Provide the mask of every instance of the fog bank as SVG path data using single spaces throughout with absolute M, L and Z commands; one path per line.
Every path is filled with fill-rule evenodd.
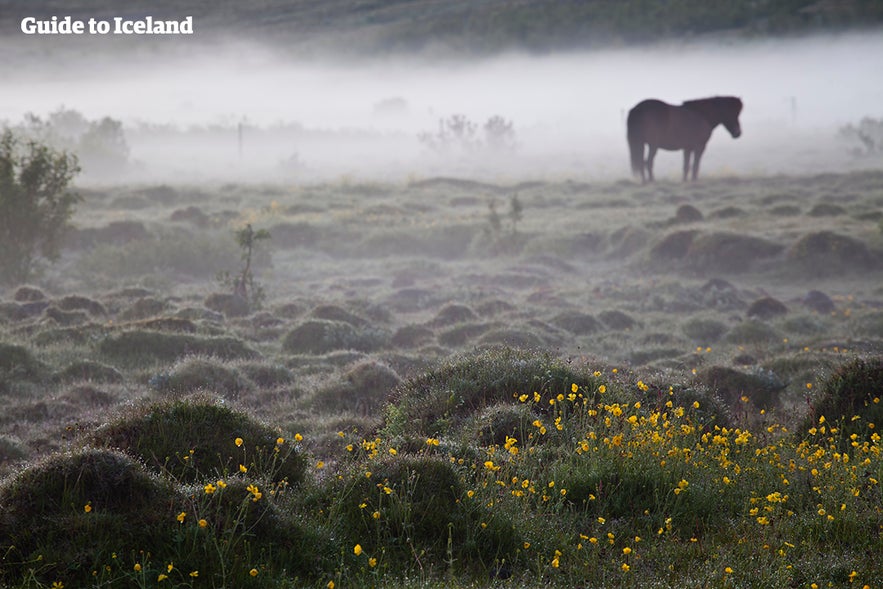
M 338 60 L 301 62 L 265 46 L 232 44 L 224 50 L 167 52 L 160 60 L 151 55 L 127 55 L 115 61 L 85 53 L 74 67 L 57 68 L 51 51 L 32 64 L 3 64 L 0 70 L 8 82 L 0 98 L 0 119 L 16 124 L 28 111 L 43 116 L 63 106 L 95 119 L 107 116 L 123 121 L 133 163 L 125 172 L 134 179 L 225 180 L 318 179 L 349 175 L 393 179 L 450 173 L 490 178 L 564 176 L 581 179 L 629 177 L 624 120 L 627 109 L 648 96 L 672 102 L 713 95 L 736 95 L 744 99 L 743 137 L 735 142 L 720 127 L 713 136 L 702 167 L 705 174 L 791 173 L 879 165 L 880 159 L 862 162 L 848 153 L 850 146 L 837 139 L 837 128 L 865 117 L 883 118 L 883 78 L 874 74 L 874 59 L 883 53 L 883 34 L 856 34 L 795 40 L 672 45 L 650 48 L 535 55 L 510 54 L 481 60 L 429 61 L 406 57 L 343 63 Z M 445 156 L 432 152 L 417 134 L 437 134 L 439 120 L 459 113 L 477 125 L 476 141 L 483 140 L 481 126 L 494 115 L 513 123 L 515 150 L 453 149 Z M 661 178 L 679 175 L 680 155 L 661 153 L 656 167 Z

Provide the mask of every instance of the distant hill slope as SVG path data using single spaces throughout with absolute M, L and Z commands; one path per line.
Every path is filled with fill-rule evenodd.
M 567 48 L 633 44 L 720 34 L 752 37 L 883 26 L 883 3 L 878 0 L 643 0 L 261 0 L 245 2 L 240 0 L 154 0 L 150 2 L 113 2 L 106 0 L 43 0 L 39 2 L 0 0 L 0 31 L 4 37 L 19 35 L 19 23 L 24 16 L 48 17 L 70 15 L 76 18 L 144 17 L 179 18 L 192 14 L 199 34 L 209 36 L 233 33 L 244 37 L 265 39 L 309 50 L 330 49 L 359 52 L 367 50 L 389 52 L 433 49 L 483 53 L 515 48 L 537 51 Z

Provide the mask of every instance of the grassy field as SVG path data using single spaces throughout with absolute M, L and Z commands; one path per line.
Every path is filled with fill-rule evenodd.
M 131 186 L 85 189 L 63 255 L 34 285 L 4 292 L 0 312 L 0 585 L 12 587 L 413 587 L 883 587 L 883 460 L 878 432 L 883 412 L 883 172 L 705 179 L 695 184 L 536 182 L 500 185 L 433 177 L 400 184 L 337 182 L 313 185 Z M 233 232 L 247 223 L 272 235 L 255 254 L 253 270 L 266 295 L 261 308 L 243 308 L 216 277 L 243 265 Z

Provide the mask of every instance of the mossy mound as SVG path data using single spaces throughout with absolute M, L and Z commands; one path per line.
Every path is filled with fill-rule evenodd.
M 189 357 L 179 361 L 168 371 L 153 376 L 150 381 L 151 386 L 160 392 L 184 395 L 198 391 L 203 391 L 216 394 L 228 399 L 234 399 L 253 385 L 234 368 L 229 367 L 223 363 L 208 358 L 198 357 Z
M 505 346 L 524 349 L 540 349 L 548 346 L 549 342 L 535 330 L 525 329 L 520 329 L 516 327 L 504 328 L 490 330 L 479 337 L 477 342 L 479 346 L 488 347 L 496 347 Z
M 331 304 L 326 304 L 314 308 L 309 315 L 313 318 L 317 319 L 341 322 L 347 323 L 356 328 L 360 328 L 364 327 L 368 324 L 367 320 L 355 314 L 340 306 Z
M 550 321 L 551 324 L 574 335 L 589 335 L 597 332 L 603 330 L 603 325 L 593 316 L 589 314 L 577 311 L 564 311 L 554 316 Z
M 5 556 L 0 578 L 9 581 L 22 578 L 38 557 L 41 562 L 36 577 L 47 585 L 59 577 L 72 585 L 92 585 L 92 571 L 108 563 L 112 553 L 127 554 L 152 546 L 160 546 L 171 540 L 172 529 L 166 523 L 174 520 L 173 505 L 177 494 L 170 483 L 147 471 L 140 462 L 116 450 L 90 449 L 53 455 L 14 475 L 0 485 L 0 548 Z
M 698 376 L 698 380 L 723 399 L 730 408 L 737 408 L 741 406 L 744 398 L 757 407 L 765 409 L 775 408 L 779 402 L 779 394 L 788 385 L 772 373 L 759 371 L 755 373 L 747 373 L 723 366 L 712 366 L 701 371 Z
M 133 330 L 107 336 L 99 342 L 98 348 L 101 355 L 111 361 L 131 365 L 148 365 L 158 362 L 172 362 L 184 356 L 193 355 L 211 356 L 226 360 L 255 358 L 259 355 L 239 339 L 231 337 L 204 337 L 188 334 L 166 333 L 149 330 Z
M 318 319 L 310 319 L 300 324 L 286 334 L 282 342 L 282 348 L 286 353 L 295 354 L 307 354 L 320 355 L 339 350 L 352 350 L 364 352 L 374 351 L 382 347 L 387 343 L 388 337 L 386 333 L 380 330 L 369 328 L 359 329 L 347 322 Z
M 195 398 L 143 405 L 132 409 L 130 413 L 104 425 L 87 439 L 95 446 L 118 448 L 144 461 L 152 471 L 170 474 L 179 481 L 193 482 L 211 480 L 240 472 L 240 464 L 247 468 L 249 476 L 275 481 L 287 480 L 290 485 L 298 485 L 305 476 L 306 460 L 299 449 L 295 448 L 289 439 L 278 445 L 280 433 L 245 414 L 234 410 L 213 398 Z M 237 437 L 243 440 L 241 447 L 235 444 Z
M 699 317 L 692 317 L 684 322 L 681 326 L 682 331 L 694 344 L 701 345 L 707 345 L 719 341 L 728 330 L 728 326 L 724 323 L 715 319 Z
M 467 424 L 463 426 L 462 433 L 470 443 L 476 442 L 483 446 L 499 445 L 503 446 L 508 438 L 514 438 L 518 440 L 527 440 L 535 428 L 531 425 L 537 416 L 527 404 L 514 404 L 510 402 L 491 405 L 476 413 Z
M 692 241 L 684 257 L 684 263 L 691 269 L 698 272 L 739 273 L 746 272 L 752 269 L 761 261 L 775 257 L 783 251 L 784 246 L 759 237 L 728 233 L 711 233 L 696 236 Z
M 848 271 L 865 270 L 874 266 L 874 258 L 864 243 L 857 239 L 829 231 L 822 231 L 808 234 L 802 237 L 790 247 L 787 253 L 789 260 L 801 270 L 814 276 L 827 275 L 837 275 Z
M 445 327 L 467 322 L 477 321 L 478 317 L 474 311 L 466 305 L 452 303 L 446 305 L 439 310 L 435 317 L 429 324 L 432 327 Z
M 831 431 L 823 432 L 821 426 L 827 424 L 827 430 L 834 426 L 839 429 L 836 440 L 842 449 L 851 448 L 854 442 L 860 443 L 870 439 L 883 423 L 883 358 L 856 359 L 841 366 L 822 384 L 820 396 L 812 402 L 812 410 L 798 430 L 798 436 L 802 437 L 810 435 L 810 429 L 815 427 L 814 437 L 820 441 L 831 436 Z
M 0 342 L 0 382 L 10 380 L 23 380 L 34 381 L 41 380 L 46 374 L 47 368 L 45 364 L 35 358 L 28 348 L 20 345 Z
M 254 362 L 247 362 L 241 364 L 237 367 L 240 372 L 258 387 L 268 389 L 294 384 L 295 378 L 291 370 L 284 366 L 273 364 Z
M 119 315 L 119 320 L 127 321 L 145 319 L 163 314 L 168 310 L 168 303 L 152 297 L 142 297 L 137 300 L 130 306 L 123 310 Z
M 783 336 L 774 328 L 760 321 L 752 320 L 745 321 L 734 327 L 725 335 L 724 340 L 729 343 L 739 345 L 771 345 L 783 342 Z
M 57 379 L 63 383 L 67 383 L 85 381 L 104 384 L 117 384 L 123 382 L 123 376 L 116 368 L 98 362 L 87 360 L 82 360 L 71 364 L 57 374 Z
M 32 286 L 24 285 L 17 288 L 13 296 L 13 300 L 17 302 L 31 302 L 42 301 L 46 299 L 46 296 L 41 289 Z
M 745 314 L 750 318 L 755 318 L 763 320 L 767 320 L 786 315 L 789 309 L 780 301 L 772 297 L 767 296 L 756 300 L 750 305 Z
M 363 415 L 374 415 L 386 402 L 391 391 L 401 383 L 401 378 L 391 367 L 379 362 L 367 360 L 358 363 L 346 372 L 340 382 L 317 391 L 311 402 L 312 406 L 324 411 L 348 412 Z
M 397 330 L 392 336 L 390 342 L 394 346 L 401 349 L 413 349 L 433 342 L 435 338 L 435 332 L 431 329 L 422 325 L 405 325 Z
M 415 553 L 433 563 L 452 557 L 466 569 L 486 570 L 489 564 L 509 558 L 517 548 L 518 539 L 512 525 L 502 514 L 468 498 L 459 473 L 446 457 L 419 455 L 401 455 L 396 457 L 385 457 L 356 468 L 331 483 L 331 487 L 323 495 L 333 501 L 343 497 L 345 501 L 325 508 L 339 515 L 336 523 L 340 534 L 349 539 L 348 546 L 360 543 L 367 556 L 383 555 L 397 563 L 411 561 Z
M 228 293 L 213 293 L 206 297 L 203 303 L 206 308 L 221 314 L 227 317 L 240 317 L 247 316 L 251 310 L 247 300 L 239 296 Z
M 629 330 L 639 325 L 637 321 L 630 315 L 620 310 L 613 309 L 600 312 L 598 316 L 600 320 L 608 329 L 618 331 Z
M 60 299 L 55 302 L 58 308 L 64 311 L 84 311 L 93 316 L 103 316 L 107 314 L 105 307 L 99 302 L 84 296 L 74 295 L 69 295 Z
M 651 260 L 660 262 L 667 261 L 679 260 L 685 257 L 691 245 L 699 232 L 695 230 L 685 230 L 673 232 L 667 235 L 651 248 L 649 254 Z
M 4 434 L 0 436 L 0 466 L 26 458 L 29 455 L 27 450 L 20 440 L 15 437 Z
M 545 397 L 571 393 L 571 384 L 576 384 L 586 390 L 596 390 L 596 377 L 546 353 L 506 348 L 496 348 L 482 351 L 471 355 L 456 357 L 436 368 L 403 383 L 392 394 L 387 426 L 391 434 L 435 435 L 443 433 L 464 418 L 489 406 L 504 402 L 513 402 L 516 395 L 536 392 Z

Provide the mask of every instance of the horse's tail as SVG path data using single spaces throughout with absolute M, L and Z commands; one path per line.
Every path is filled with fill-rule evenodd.
M 644 175 L 644 142 L 640 132 L 637 116 L 633 108 L 629 113 L 627 119 L 627 136 L 630 152 L 632 170 L 634 175 L 639 176 L 643 179 Z

